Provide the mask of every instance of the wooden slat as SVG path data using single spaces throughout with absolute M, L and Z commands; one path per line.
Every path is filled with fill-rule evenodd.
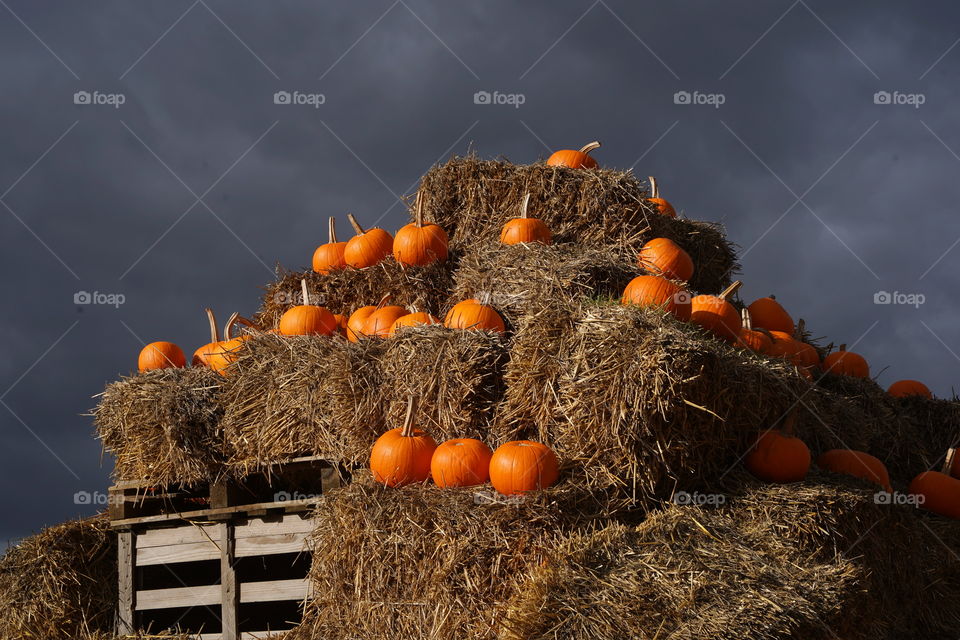
M 236 557 L 243 557 L 289 553 L 299 553 L 307 550 L 307 533 L 289 533 L 284 534 L 237 538 L 235 552 Z
M 128 531 L 118 533 L 118 567 L 119 571 L 118 578 L 118 617 L 119 629 L 121 633 L 132 633 L 134 629 L 134 608 L 135 596 L 134 573 L 135 541 L 133 532 Z
M 138 548 L 136 554 L 137 566 L 146 566 L 221 559 L 221 551 L 216 542 L 206 540 L 202 542 L 144 548 Z
M 210 525 L 189 524 L 182 526 L 148 530 L 137 535 L 137 550 L 145 548 L 172 545 L 207 542 L 218 539 Z
M 240 583 L 240 603 L 281 601 L 290 600 L 303 600 L 309 593 L 309 579 L 299 579 Z
M 282 510 L 287 513 L 306 511 L 318 503 L 320 498 L 316 497 L 307 499 L 278 502 L 261 503 L 218 509 L 207 509 L 122 519 L 110 522 L 111 526 L 115 528 L 127 528 L 138 525 L 198 519 L 229 518 L 237 514 L 267 509 L 272 510 Z
M 222 640 L 237 640 L 239 631 L 238 612 L 239 608 L 238 583 L 234 562 L 235 558 L 235 539 L 232 525 L 225 523 L 217 526 L 219 531 L 222 551 L 221 556 L 221 598 Z
M 239 538 L 292 533 L 311 533 L 315 527 L 311 518 L 302 518 L 297 514 L 286 514 L 278 521 L 273 521 L 258 519 L 253 519 L 244 524 L 237 525 L 235 531 L 235 537 Z
M 136 591 L 136 611 L 194 606 L 217 605 L 221 603 L 221 586 L 216 584 L 211 586 L 199 586 Z
M 257 632 L 242 632 L 239 636 L 239 640 L 280 640 L 288 631 L 261 631 Z M 218 633 L 204 633 L 197 636 L 189 636 L 192 638 L 196 637 L 200 640 L 223 640 L 222 634 Z

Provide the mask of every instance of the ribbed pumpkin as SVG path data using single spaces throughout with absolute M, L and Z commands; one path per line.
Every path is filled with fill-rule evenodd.
M 762 480 L 775 483 L 790 483 L 803 480 L 808 473 L 811 461 L 810 450 L 804 442 L 793 435 L 796 416 L 795 410 L 787 417 L 783 429 L 768 429 L 759 434 L 745 461 L 745 466 L 753 475 Z
M 638 256 L 638 265 L 650 273 L 663 276 L 672 280 L 688 281 L 694 275 L 694 264 L 690 256 L 672 240 L 665 238 L 654 238 L 645 244 L 641 249 Z
M 333 314 L 337 324 L 337 329 L 336 333 L 343 337 L 347 337 L 348 325 L 348 317 L 343 314 Z
M 377 305 L 368 305 L 359 308 L 350 315 L 347 322 L 346 334 L 349 341 L 357 343 L 361 337 L 364 337 L 364 327 L 371 314 L 377 310 Z
M 601 147 L 600 141 L 594 141 L 585 145 L 579 150 L 561 150 L 553 153 L 546 162 L 547 166 L 560 166 L 572 168 L 596 168 L 598 165 L 597 161 L 589 155 L 590 152 Z
M 501 316 L 493 307 L 477 302 L 464 301 L 454 306 L 448 314 L 444 323 L 447 328 L 455 329 L 505 331 L 505 324 Z
M 421 430 L 412 428 L 413 399 L 408 404 L 403 427 L 389 430 L 378 438 L 371 451 L 370 468 L 376 481 L 391 487 L 397 487 L 413 483 L 423 482 L 430 477 L 431 461 L 437 446 L 433 438 Z
M 236 360 L 239 351 L 249 336 L 243 336 L 233 337 L 233 329 L 236 323 L 241 321 L 241 316 L 235 312 L 229 318 L 224 327 L 223 334 L 224 339 L 217 343 L 208 356 L 208 366 L 214 371 L 222 375 L 226 375 L 227 370 L 231 363 Z M 245 324 L 252 324 L 248 320 L 242 319 Z
M 184 367 L 186 364 L 185 356 L 181 348 L 172 342 L 162 341 L 158 341 L 146 345 L 139 354 L 138 359 L 138 368 L 140 372 L 159 369 Z
M 479 304 L 479 300 L 471 298 L 456 303 L 446 314 L 444 320 L 444 324 L 450 322 L 452 318 L 465 308 L 475 304 Z
M 887 393 L 893 397 L 902 398 L 914 396 L 925 397 L 923 398 L 932 399 L 932 394 L 928 387 L 920 381 L 906 379 L 894 382 L 888 388 Z
M 527 440 L 507 442 L 496 450 L 491 459 L 489 469 L 490 480 L 496 490 L 505 495 L 521 494 L 529 491 L 545 489 L 553 485 L 559 477 L 559 463 L 553 451 L 543 444 Z
M 793 335 L 795 329 L 793 320 L 783 307 L 776 300 L 775 296 L 770 296 L 757 299 L 748 306 L 752 319 L 754 327 L 766 329 L 770 331 L 779 331 Z
M 656 179 L 651 175 L 648 179 L 650 186 L 650 196 L 647 201 L 657 213 L 672 218 L 676 218 L 676 212 L 673 206 L 666 200 L 660 197 L 658 184 Z
M 309 297 L 306 280 L 302 278 L 301 282 L 302 288 L 303 304 L 289 309 L 281 316 L 278 326 L 280 333 L 287 336 L 300 335 L 332 335 L 338 331 L 338 322 L 332 313 L 323 307 L 309 304 Z
M 440 319 L 426 312 L 413 312 L 405 315 L 395 320 L 389 330 L 389 335 L 394 335 L 400 329 L 404 327 L 411 327 L 421 325 L 432 325 L 443 324 Z
M 379 228 L 374 228 L 367 230 L 363 229 L 352 214 L 348 214 L 348 218 L 356 233 L 347 243 L 344 253 L 344 259 L 347 265 L 358 268 L 366 268 L 377 264 L 393 252 L 393 238 L 389 232 Z
M 205 310 L 208 319 L 211 339 L 209 343 L 202 346 L 194 352 L 191 362 L 192 366 L 199 367 L 209 366 L 209 356 L 217 346 L 220 340 L 219 331 L 213 310 L 207 307 Z
M 404 226 L 397 232 L 393 242 L 393 254 L 398 263 L 410 266 L 421 266 L 433 263 L 446 261 L 448 257 L 448 237 L 446 232 L 438 225 L 431 223 L 424 223 L 423 210 L 423 198 L 418 190 L 415 206 L 415 222 Z
M 768 350 L 767 355 L 782 358 L 790 361 L 796 364 L 799 357 L 798 353 L 800 348 L 792 334 L 776 330 L 773 330 L 768 332 L 772 340 L 771 346 Z
M 741 324 L 741 317 L 737 310 L 728 300 L 742 284 L 741 280 L 735 282 L 717 296 L 707 295 L 700 295 L 693 298 L 692 303 L 690 321 L 697 324 L 725 340 L 736 340 L 740 332 Z
M 346 266 L 345 256 L 346 242 L 338 242 L 335 229 L 335 218 L 331 216 L 328 223 L 328 243 L 321 245 L 315 250 L 312 260 L 312 267 L 315 272 L 323 274 L 327 274 L 331 271 L 343 268 Z
M 366 337 L 385 337 L 390 334 L 390 330 L 396 320 L 411 313 L 408 310 L 401 306 L 385 304 L 391 296 L 385 295 L 363 325 L 362 332 Z
M 741 328 L 737 340 L 737 345 L 755 352 L 763 354 L 767 353 L 772 345 L 773 341 L 768 332 L 761 330 L 754 330 L 748 309 L 745 308 L 741 310 Z
M 683 321 L 689 320 L 691 313 L 691 295 L 678 284 L 659 276 L 643 275 L 635 278 L 628 284 L 624 291 L 621 302 L 625 305 L 632 304 L 644 307 L 656 307 L 661 308 Z
M 920 507 L 938 514 L 954 519 L 960 519 L 960 480 L 948 474 L 952 468 L 956 453 L 955 449 L 949 449 L 942 471 L 928 471 L 921 473 L 912 480 L 908 490 L 910 494 L 924 497 Z
M 835 449 L 824 452 L 817 460 L 817 464 L 820 468 L 830 471 L 854 476 L 877 484 L 883 488 L 889 493 L 893 492 L 886 467 L 881 460 L 865 452 L 846 449 Z
M 469 438 L 457 438 L 442 443 L 436 448 L 431 461 L 431 475 L 436 485 L 443 488 L 450 487 L 468 487 L 486 483 L 489 479 L 489 470 L 492 453 L 488 446 L 480 440 Z
M 520 217 L 511 219 L 503 227 L 500 238 L 501 244 L 511 245 L 537 242 L 546 245 L 552 244 L 552 234 L 549 228 L 542 220 L 528 217 L 528 207 L 531 194 L 527 193 L 524 197 L 521 206 Z
M 858 354 L 852 352 L 846 351 L 846 344 L 841 344 L 838 351 L 831 353 L 824 358 L 823 365 L 824 371 L 835 374 L 861 378 L 869 378 L 869 366 L 866 360 Z

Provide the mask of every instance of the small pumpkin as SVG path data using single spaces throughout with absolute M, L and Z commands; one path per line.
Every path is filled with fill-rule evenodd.
M 774 296 L 770 296 L 757 299 L 748 306 L 752 319 L 754 327 L 766 329 L 770 331 L 779 331 L 793 335 L 795 330 L 794 322 L 790 315 L 779 303 Z
M 421 325 L 432 325 L 443 324 L 440 319 L 426 312 L 421 312 L 417 312 L 409 313 L 396 319 L 389 330 L 389 335 L 392 336 L 400 329 L 404 327 L 411 327 Z
M 337 324 L 337 329 L 336 333 L 343 337 L 347 337 L 348 327 L 348 317 L 343 314 L 334 314 L 334 318 Z
M 694 297 L 691 303 L 691 310 L 690 321 L 697 324 L 725 340 L 736 340 L 740 332 L 741 324 L 741 318 L 739 312 L 728 300 L 742 285 L 742 281 L 736 281 L 717 296 L 707 295 L 701 295 Z
M 392 253 L 393 249 L 393 238 L 389 232 L 377 227 L 367 230 L 363 229 L 352 214 L 346 215 L 357 234 L 347 242 L 344 252 L 344 259 L 347 265 L 357 268 L 364 268 L 374 266 Z
M 768 429 L 758 435 L 745 460 L 745 466 L 754 476 L 764 481 L 783 484 L 801 481 L 805 478 L 810 468 L 811 458 L 810 450 L 804 442 L 793 435 L 796 418 L 796 410 L 785 419 L 784 429 Z
M 528 207 L 531 194 L 527 193 L 524 197 L 521 206 L 520 217 L 511 219 L 503 227 L 500 238 L 501 243 L 507 245 L 538 242 L 545 245 L 552 245 L 552 234 L 549 228 L 542 220 L 528 217 Z
M 364 330 L 365 325 L 371 314 L 377 310 L 378 305 L 369 305 L 358 308 L 349 317 L 347 323 L 346 335 L 349 341 L 356 343 L 361 337 L 365 337 Z
M 140 352 L 138 358 L 138 368 L 140 372 L 168 368 L 178 368 L 186 366 L 185 356 L 181 348 L 172 342 L 162 341 L 157 341 L 146 345 Z
M 887 393 L 893 397 L 902 398 L 916 396 L 932 399 L 932 394 L 929 388 L 921 382 L 914 380 L 905 379 L 894 382 L 888 388 Z
M 191 362 L 192 366 L 199 367 L 209 366 L 209 356 L 220 341 L 219 331 L 214 313 L 211 308 L 205 308 L 208 319 L 211 339 L 209 343 L 198 348 L 194 353 Z
M 334 270 L 341 269 L 347 266 L 345 259 L 346 242 L 338 242 L 335 229 L 335 218 L 331 216 L 328 223 L 328 243 L 321 245 L 315 250 L 312 260 L 312 265 L 313 271 L 323 274 L 327 274 Z
M 516 495 L 530 491 L 546 489 L 554 484 L 559 476 L 559 462 L 554 452 L 548 447 L 540 443 L 526 440 L 509 442 L 499 447 L 493 454 L 490 461 L 489 470 L 490 481 L 497 491 L 505 495 Z
M 303 304 L 289 309 L 281 316 L 278 327 L 281 334 L 286 336 L 301 335 L 332 335 L 337 332 L 338 328 L 337 320 L 332 313 L 323 307 L 309 304 L 309 295 L 305 278 L 301 282 L 302 288 Z
M 492 452 L 486 444 L 479 440 L 470 438 L 458 438 L 443 442 L 434 451 L 431 462 L 431 475 L 436 485 L 443 488 L 450 487 L 468 487 L 486 483 L 489 479 L 490 462 L 492 457 Z
M 948 474 L 953 467 L 956 454 L 956 449 L 949 449 L 942 471 L 927 471 L 919 474 L 911 482 L 908 489 L 909 494 L 922 497 L 921 507 L 932 512 L 954 519 L 960 519 L 960 480 Z
M 756 330 L 752 328 L 752 323 L 748 308 L 741 309 L 741 328 L 737 340 L 737 345 L 739 346 L 761 354 L 766 354 L 773 345 L 773 340 L 768 332 L 761 330 Z
M 660 197 L 658 184 L 656 179 L 651 175 L 648 179 L 650 186 L 650 197 L 646 200 L 652 207 L 656 213 L 672 218 L 676 218 L 676 212 L 673 206 L 666 200 Z
M 831 353 L 824 358 L 823 365 L 824 371 L 835 374 L 861 378 L 869 378 L 869 366 L 866 360 L 860 355 L 852 352 L 846 351 L 846 344 L 841 344 L 838 351 Z
M 658 307 L 672 314 L 682 321 L 689 321 L 691 313 L 691 295 L 682 286 L 663 277 L 651 275 L 643 275 L 635 278 L 628 284 L 624 291 L 621 302 L 623 305 L 632 304 L 644 307 Z
M 804 319 L 799 319 L 796 324 L 796 328 L 794 333 L 795 349 L 795 354 L 792 360 L 798 367 L 810 369 L 820 366 L 821 363 L 819 354 L 813 346 L 803 340 L 804 326 Z
M 396 320 L 410 313 L 407 309 L 401 306 L 393 305 L 385 305 L 390 298 L 390 294 L 386 294 L 381 300 L 375 309 L 368 317 L 363 326 L 362 333 L 367 337 L 385 337 L 390 334 L 390 330 Z
M 410 266 L 421 266 L 436 262 L 445 262 L 448 257 L 448 237 L 446 232 L 438 225 L 431 223 L 424 224 L 423 211 L 423 198 L 418 190 L 415 206 L 415 222 L 404 226 L 397 232 L 393 242 L 393 255 L 398 263 Z
M 865 452 L 847 449 L 834 449 L 824 452 L 817 460 L 817 465 L 821 468 L 833 472 L 851 475 L 877 484 L 889 493 L 893 492 L 886 467 L 881 460 Z
M 772 345 L 768 350 L 767 355 L 785 359 L 795 363 L 798 358 L 799 345 L 792 334 L 776 330 L 768 331 L 772 341 Z
M 454 306 L 448 314 L 444 324 L 449 329 L 484 330 L 504 332 L 506 328 L 503 319 L 497 311 L 491 306 L 483 304 L 477 301 L 464 301 Z
M 650 273 L 663 276 L 672 280 L 687 281 L 694 275 L 694 265 L 690 255 L 669 238 L 655 238 L 643 245 L 638 256 L 638 265 Z
M 403 426 L 388 431 L 380 436 L 373 446 L 370 459 L 370 468 L 376 481 L 392 488 L 426 481 L 430 476 L 432 458 L 437 446 L 432 437 L 423 431 L 412 427 L 413 399 L 409 401 Z
M 590 169 L 599 167 L 597 161 L 589 155 L 590 152 L 601 147 L 600 141 L 594 141 L 585 145 L 579 150 L 561 150 L 553 153 L 546 162 L 547 166 L 559 166 L 573 168 L 575 169 L 580 168 Z
M 460 311 L 474 304 L 479 304 L 479 300 L 471 298 L 456 303 L 446 314 L 444 320 L 444 324 L 448 323 L 456 315 L 460 313 Z
M 237 322 L 251 325 L 253 324 L 235 312 L 230 317 L 225 325 L 223 332 L 223 340 L 217 343 L 208 356 L 208 366 L 215 372 L 225 375 L 230 364 L 237 359 L 238 353 L 245 341 L 249 339 L 248 335 L 233 337 L 233 329 Z

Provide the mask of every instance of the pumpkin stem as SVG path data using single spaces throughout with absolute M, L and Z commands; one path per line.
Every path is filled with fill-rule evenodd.
M 648 180 L 650 187 L 650 198 L 659 198 L 659 191 L 657 181 L 655 177 L 649 175 Z
M 309 305 L 309 296 L 307 284 L 304 277 L 301 281 L 301 288 L 303 300 L 303 305 Z
M 352 213 L 348 213 L 347 218 L 357 234 L 358 235 L 362 235 L 366 232 L 360 225 Z
M 328 229 L 329 243 L 337 243 L 337 240 L 335 228 L 335 218 L 331 215 L 328 222 Z
M 391 293 L 386 293 L 381 299 L 376 306 L 376 310 L 382 309 L 385 304 L 391 299 L 392 295 Z
M 218 328 L 213 310 L 209 308 L 206 308 L 205 311 L 207 315 L 209 323 L 211 339 L 211 343 L 215 343 L 220 341 L 219 333 L 218 332 Z
M 526 193 L 523 199 L 521 206 L 521 219 L 528 219 L 528 208 L 531 195 L 530 193 Z
M 418 228 L 423 228 L 423 200 L 421 197 L 421 193 L 419 189 L 416 195 L 415 208 L 415 223 Z
M 725 289 L 718 297 L 722 300 L 726 301 L 743 285 L 742 281 L 737 280 Z
M 410 396 L 408 400 L 406 413 L 403 425 L 401 431 L 401 436 L 406 437 L 413 437 L 412 419 L 414 404 L 414 397 Z
M 942 473 L 947 475 L 951 475 L 953 464 L 956 454 L 957 449 L 952 447 L 947 449 L 947 451 L 942 469 Z
M 805 321 L 799 318 L 795 326 L 794 337 L 797 341 L 802 341 L 802 337 L 805 329 Z
M 261 330 L 260 325 L 256 324 L 251 320 L 241 315 L 237 315 L 235 321 L 235 322 L 256 330 Z
M 751 316 L 749 311 L 746 307 L 741 310 L 742 325 L 743 329 L 748 330 L 752 330 L 752 321 Z
M 601 147 L 601 143 L 598 141 L 594 141 L 585 145 L 580 149 L 580 153 L 588 154 L 592 151 L 596 149 Z
M 784 435 L 793 436 L 795 432 L 795 427 L 799 410 L 799 407 L 795 407 L 785 418 L 781 431 Z
M 847 351 L 846 350 L 846 344 L 844 343 L 839 345 L 838 351 L 843 352 Z
M 224 327 L 223 336 L 224 340 L 228 340 L 232 339 L 232 333 L 233 327 L 239 316 L 239 312 L 234 312 L 229 318 Z

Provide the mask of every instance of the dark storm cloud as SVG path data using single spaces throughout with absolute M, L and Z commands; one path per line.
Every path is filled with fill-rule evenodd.
M 203 307 L 251 313 L 275 263 L 302 266 L 323 237 L 324 217 L 349 211 L 393 229 L 402 223 L 401 197 L 433 162 L 468 148 L 525 162 L 556 148 L 602 139 L 601 162 L 659 176 L 669 198 L 690 216 L 721 221 L 744 250 L 745 298 L 776 292 L 816 333 L 857 345 L 889 382 L 899 377 L 922 377 L 941 395 L 950 393 L 960 345 L 953 300 L 960 247 L 945 254 L 960 235 L 957 216 L 960 128 L 954 115 L 960 62 L 958 11 L 954 4 L 778 2 L 573 3 L 308 2 L 148 2 L 34 3 L 21 0 L 0 11 L 2 153 L 0 159 L 1 206 L 5 356 L 0 362 L 0 392 L 13 385 L 0 406 L 5 517 L 0 537 L 13 537 L 94 508 L 73 503 L 74 492 L 105 490 L 110 461 L 103 463 L 85 411 L 104 383 L 133 368 L 139 338 L 197 345 L 204 337 Z M 921 308 L 872 303 L 875 291 L 924 293 Z M 72 296 L 78 291 L 124 294 L 121 307 L 74 305 Z M 276 91 L 324 94 L 321 107 L 273 104 Z M 874 104 L 876 91 L 924 94 L 922 107 Z M 124 94 L 123 106 L 73 104 L 75 91 Z M 724 95 L 721 107 L 674 104 L 677 91 Z M 522 106 L 474 104 L 477 91 L 523 94 Z

